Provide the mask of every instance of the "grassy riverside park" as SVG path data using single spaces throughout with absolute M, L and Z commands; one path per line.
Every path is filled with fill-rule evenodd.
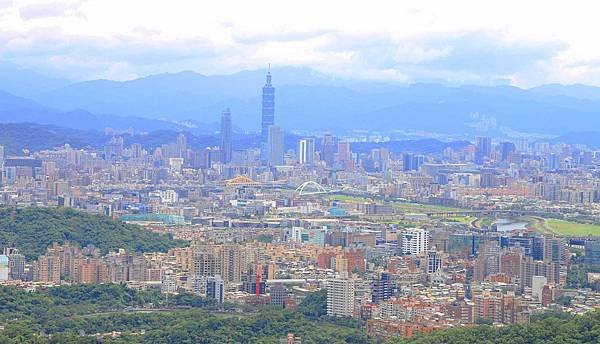
M 600 236 L 600 225 L 579 223 L 575 222 L 555 219 L 547 219 L 533 218 L 532 227 L 540 232 L 564 236 Z
M 581 223 L 556 219 L 547 219 L 536 217 L 526 217 L 530 228 L 542 233 L 564 236 L 600 236 L 600 225 Z M 388 203 L 391 204 L 395 211 L 403 213 L 412 213 L 419 214 L 439 212 L 445 212 L 460 211 L 460 208 L 415 203 L 396 200 L 392 200 Z M 496 219 L 488 217 L 479 218 L 468 216 L 453 216 L 446 219 L 458 223 L 467 224 L 471 223 L 474 226 L 480 228 L 487 228 Z M 326 196 L 330 200 L 337 200 L 350 203 L 371 202 L 381 203 L 383 201 L 377 197 L 360 196 L 336 194 L 331 194 Z
M 447 212 L 465 210 L 460 208 L 418 203 L 409 202 L 405 202 L 397 200 L 388 201 L 396 211 L 400 211 L 404 213 L 417 213 L 440 212 Z M 330 194 L 325 196 L 331 201 L 335 200 L 352 203 L 370 202 L 383 203 L 381 198 L 377 197 L 362 196 L 358 196 L 343 194 Z

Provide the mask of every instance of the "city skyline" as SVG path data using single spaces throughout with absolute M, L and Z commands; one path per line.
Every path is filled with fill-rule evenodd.
M 599 5 L 590 2 L 552 3 L 445 1 L 241 1 L 202 2 L 183 0 L 164 2 L 101 0 L 0 0 L 0 344 L 102 343 L 127 344 L 166 343 L 350 343 L 379 344 L 600 343 L 600 46 L 595 43 Z

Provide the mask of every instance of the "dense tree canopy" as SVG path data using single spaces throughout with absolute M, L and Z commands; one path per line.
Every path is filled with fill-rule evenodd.
M 241 313 L 224 312 L 211 301 L 189 294 L 164 296 L 157 291 L 136 291 L 120 285 L 84 285 L 56 287 L 32 293 L 12 287 L 0 287 L 0 323 L 6 327 L 0 331 L 0 343 L 229 343 L 276 343 L 290 332 L 301 337 L 303 343 L 378 343 L 377 339 L 366 336 L 363 329 L 355 327 L 356 323 L 345 321 L 332 321 L 314 310 L 321 309 L 324 292 L 313 293 L 299 305 L 298 311 L 266 309 L 259 312 Z M 439 331 L 413 338 L 391 338 L 387 344 L 513 344 L 538 343 L 542 344 L 583 343 L 600 343 L 600 310 L 577 316 L 561 313 L 548 313 L 533 316 L 530 324 L 495 327 L 487 325 Z M 121 332 L 119 337 L 97 339 L 93 335 L 97 333 L 109 333 L 113 331 Z
M 483 325 L 470 328 L 443 330 L 411 339 L 402 339 L 398 338 L 390 340 L 390 344 L 511 344 L 518 344 L 533 343 L 537 344 L 590 343 L 600 343 L 600 311 L 595 311 L 579 316 L 573 316 L 566 314 L 551 314 L 533 317 L 531 323 L 526 325 L 514 325 L 502 327 L 495 327 Z
M 96 339 L 86 335 L 98 333 L 122 332 L 122 336 L 114 339 L 102 339 L 103 343 L 275 343 L 290 332 L 302 337 L 304 343 L 369 343 L 375 341 L 366 336 L 362 330 L 309 319 L 299 313 L 286 310 L 267 309 L 257 313 L 221 313 L 213 302 L 190 294 L 165 296 L 156 291 L 137 292 L 120 285 L 95 285 L 64 286 L 33 293 L 10 287 L 0 287 L 0 322 L 6 325 L 5 330 L 0 332 L 0 343 L 97 343 Z M 40 334 L 51 335 L 46 337 Z
M 91 244 L 99 248 L 104 253 L 121 248 L 139 252 L 156 251 L 165 251 L 172 247 L 183 245 L 184 242 L 173 240 L 171 236 L 152 232 L 139 226 L 127 224 L 105 217 L 86 213 L 69 208 L 53 208 L 30 207 L 26 208 L 0 208 L 0 248 L 13 243 L 24 254 L 29 258 L 35 258 L 44 253 L 53 242 L 63 243 L 69 241 L 84 246 Z
M 297 311 L 308 317 L 317 318 L 323 316 L 327 314 L 327 293 L 326 289 L 321 289 L 321 290 L 307 294 L 307 295 L 297 307 Z

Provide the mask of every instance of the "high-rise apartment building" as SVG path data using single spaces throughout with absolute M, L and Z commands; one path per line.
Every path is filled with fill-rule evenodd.
M 355 285 L 353 280 L 346 278 L 338 278 L 334 279 L 327 280 L 327 316 L 353 317 L 354 311 Z
M 185 157 L 187 150 L 187 139 L 185 135 L 186 134 L 180 133 L 177 137 L 177 144 L 176 151 L 177 157 L 181 158 L 185 158 Z
M 562 262 L 564 259 L 564 244 L 561 238 L 545 237 L 544 236 L 543 241 L 544 248 L 543 249 L 543 260 L 547 262 Z
M 332 135 L 327 133 L 323 137 L 322 142 L 321 159 L 325 162 L 328 167 L 332 167 L 333 166 L 335 162 L 334 157 L 335 159 L 335 153 L 333 136 Z
M 533 276 L 545 276 L 548 283 L 561 284 L 560 273 L 560 262 L 553 262 L 537 261 L 530 257 L 524 257 L 521 262 L 520 273 L 521 273 L 520 280 L 520 287 L 522 291 L 526 287 L 532 287 L 533 283 Z
M 206 296 L 215 300 L 219 303 L 224 303 L 224 282 L 220 275 L 210 276 L 206 278 Z
M 193 251 L 191 260 L 192 268 L 192 275 L 197 276 L 202 276 L 206 277 L 219 275 L 225 284 L 236 283 L 241 283 L 243 266 L 242 261 L 242 249 L 239 245 L 233 244 L 224 244 L 222 245 L 201 245 L 190 248 Z
M 342 140 L 338 142 L 338 147 L 337 158 L 338 162 L 342 163 L 347 162 L 352 160 L 352 156 L 351 151 L 350 144 L 348 141 Z
M 373 282 L 372 287 L 372 302 L 377 303 L 382 301 L 389 300 L 393 295 L 393 285 L 390 274 L 386 272 L 380 272 L 377 277 Z
M 8 247 L 4 249 L 4 255 L 8 256 L 9 279 L 16 280 L 21 280 L 25 279 L 25 256 L 19 253 L 18 249 L 12 247 Z
M 477 137 L 476 141 L 475 162 L 482 165 L 485 160 L 485 158 L 490 156 L 492 151 L 492 141 L 490 137 Z
M 442 265 L 442 258 L 440 253 L 434 250 L 429 250 L 427 253 L 427 272 L 430 273 L 434 273 L 441 269 Z
M 242 272 L 241 249 L 239 245 L 231 244 L 233 245 L 223 245 L 218 247 L 217 250 L 219 251 L 220 263 L 220 267 L 221 269 L 220 274 L 225 283 L 241 283 L 242 277 Z
M 130 148 L 131 153 L 131 157 L 135 159 L 141 158 L 143 155 L 143 148 L 141 144 L 137 143 L 133 143 Z
M 193 275 L 200 276 L 214 276 L 221 273 L 221 260 L 218 253 L 213 245 L 202 245 L 194 248 L 193 257 Z
M 110 141 L 105 145 L 104 150 L 106 159 L 120 158 L 122 156 L 123 148 L 123 137 L 119 136 L 117 137 L 112 137 Z
M 402 157 L 403 167 L 403 171 L 419 171 L 421 167 L 424 163 L 426 158 L 422 155 L 417 155 L 409 153 L 404 153 Z
M 586 264 L 596 265 L 600 265 L 600 240 L 593 239 L 591 240 L 586 240 L 585 243 L 585 251 L 584 260 Z
M 39 257 L 37 261 L 37 276 L 36 280 L 40 282 L 47 283 L 52 283 L 59 284 L 61 281 L 61 267 L 60 256 L 54 252 L 48 252 L 47 254 Z
M 229 109 L 225 109 L 221 115 L 221 133 L 220 131 L 221 139 L 220 147 L 221 153 L 221 162 L 225 164 L 231 162 L 232 152 L 232 128 L 231 113 Z
M 80 257 L 75 260 L 74 265 L 75 266 L 73 280 L 77 283 L 100 283 L 108 281 L 108 270 L 107 266 L 103 260 L 99 258 L 85 257 Z
M 267 157 L 269 158 L 267 160 L 270 166 L 283 165 L 284 163 L 284 135 L 283 131 L 280 127 L 275 125 L 271 125 L 268 129 L 268 147 L 267 151 L 268 153 Z
M 500 144 L 500 149 L 501 157 L 502 161 L 507 161 L 512 153 L 516 151 L 516 147 L 514 143 L 512 142 L 503 142 L 501 143 Z
M 117 283 L 131 281 L 145 281 L 146 275 L 147 263 L 144 256 L 140 254 L 128 252 L 122 249 L 117 252 L 110 252 L 105 258 L 107 269 L 107 277 L 106 279 L 112 283 Z
M 500 265 L 500 247 L 497 242 L 492 241 L 488 241 L 481 248 L 474 263 L 473 272 L 473 279 L 476 281 L 481 281 L 485 280 L 487 276 L 499 273 L 501 268 Z
M 281 283 L 274 283 L 270 288 L 270 304 L 276 306 L 280 307 L 284 307 L 284 303 L 287 292 L 286 287 Z
M 426 251 L 429 247 L 429 233 L 426 229 L 413 228 L 403 230 L 401 234 L 401 252 L 404 254 L 418 254 Z

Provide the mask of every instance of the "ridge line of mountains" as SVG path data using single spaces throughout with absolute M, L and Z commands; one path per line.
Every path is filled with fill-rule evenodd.
M 282 68 L 272 70 L 274 85 L 276 89 L 276 122 L 288 131 L 348 133 L 357 130 L 381 133 L 395 140 L 434 137 L 446 140 L 461 140 L 483 135 L 496 137 L 548 139 L 558 137 L 568 143 L 580 143 L 595 147 L 600 146 L 600 139 L 596 128 L 600 128 L 600 87 L 550 84 L 528 89 L 506 86 L 451 86 L 439 84 L 421 84 L 403 85 L 391 83 L 335 79 L 304 68 Z M 27 122 L 75 129 L 100 131 L 106 128 L 141 133 L 160 130 L 187 131 L 195 135 L 213 135 L 217 132 L 220 113 L 224 108 L 231 108 L 235 132 L 242 133 L 258 130 L 260 122 L 260 92 L 264 82 L 265 70 L 246 71 L 228 75 L 207 76 L 192 72 L 157 74 L 129 81 L 96 80 L 72 83 L 66 80 L 51 78 L 10 63 L 0 63 L 0 123 Z
M 0 123 L 0 144 L 5 148 L 5 152 L 10 156 L 22 155 L 25 150 L 32 152 L 59 147 L 67 144 L 76 149 L 86 148 L 101 149 L 114 136 L 97 130 L 84 130 L 32 123 Z M 118 135 L 124 138 L 124 146 L 129 147 L 132 143 L 137 143 L 150 152 L 164 144 L 174 143 L 178 134 L 183 133 L 186 137 L 188 147 L 198 150 L 219 145 L 220 141 L 219 135 L 210 134 L 204 135 L 195 134 L 188 131 L 162 130 L 150 131 L 152 132 L 138 134 L 132 133 L 123 133 Z M 412 140 L 398 140 L 379 143 L 367 142 L 356 142 L 351 144 L 352 151 L 359 153 L 367 153 L 377 147 L 386 147 L 393 153 L 410 152 L 422 154 L 439 153 L 443 152 L 445 148 L 460 149 L 465 148 L 471 142 L 460 140 L 447 142 L 430 138 Z M 233 138 L 233 147 L 238 150 L 257 147 L 260 138 L 258 134 L 234 133 Z M 300 136 L 287 133 L 284 141 L 286 150 L 294 150 Z M 320 148 L 321 142 L 317 140 L 317 148 Z

